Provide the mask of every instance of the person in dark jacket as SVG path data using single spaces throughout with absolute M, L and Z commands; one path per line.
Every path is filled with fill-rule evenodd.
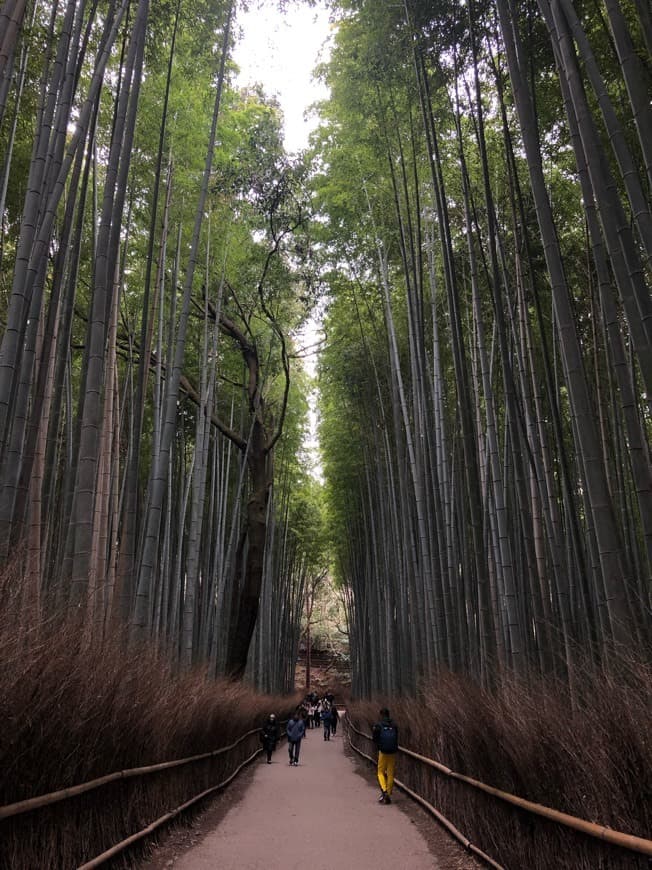
M 377 775 L 381 790 L 379 802 L 387 804 L 391 804 L 391 796 L 394 782 L 396 754 L 398 750 L 398 728 L 391 718 L 387 708 L 381 708 L 380 713 L 380 719 L 373 727 L 372 734 L 373 740 L 378 750 Z
M 331 732 L 334 737 L 336 735 L 337 727 L 339 719 L 339 715 L 336 704 L 334 702 L 331 709 Z
M 291 766 L 298 766 L 301 742 L 305 734 L 305 723 L 299 711 L 297 711 L 288 721 L 286 730 L 288 739 L 289 762 Z
M 324 702 L 322 706 L 321 717 L 323 728 L 323 734 L 324 740 L 330 740 L 330 735 L 332 720 L 332 711 L 328 702 Z
M 260 737 L 262 745 L 267 757 L 267 763 L 270 764 L 272 755 L 275 750 L 277 742 L 280 738 L 280 730 L 274 713 L 270 714 L 262 729 Z

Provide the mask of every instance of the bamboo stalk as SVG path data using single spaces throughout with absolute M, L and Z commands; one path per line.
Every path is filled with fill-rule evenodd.
M 482 782 L 452 770 L 441 763 L 400 746 L 400 752 L 426 764 L 449 777 L 466 783 L 493 796 L 547 819 L 609 843 L 648 856 L 652 856 L 652 840 L 616 831 L 605 826 L 589 822 L 585 820 L 519 797 L 488 785 Z M 357 734 L 371 740 L 371 735 L 362 732 L 349 722 L 349 727 Z

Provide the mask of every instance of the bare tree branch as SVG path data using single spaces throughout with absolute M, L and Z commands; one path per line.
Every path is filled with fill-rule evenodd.
M 211 421 L 214 426 L 240 450 L 245 451 L 247 447 L 247 441 L 225 424 L 215 415 L 211 414 Z M 201 400 L 198 392 L 185 375 L 182 375 L 180 379 L 180 386 L 192 400 L 196 405 L 201 406 Z

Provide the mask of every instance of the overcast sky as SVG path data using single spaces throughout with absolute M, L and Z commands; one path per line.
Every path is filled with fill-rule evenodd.
M 312 80 L 312 71 L 316 64 L 326 59 L 323 46 L 330 33 L 327 11 L 320 4 L 313 9 L 301 4 L 289 3 L 285 14 L 279 13 L 275 0 L 252 3 L 249 12 L 238 12 L 236 24 L 242 31 L 235 48 L 234 59 L 241 71 L 237 82 L 243 86 L 260 81 L 266 93 L 278 96 L 285 118 L 285 144 L 288 151 L 296 151 L 306 146 L 309 134 L 315 125 L 315 121 L 306 121 L 303 116 L 309 104 L 327 96 L 325 88 Z
M 330 34 L 328 15 L 321 3 L 314 8 L 290 2 L 284 15 L 278 12 L 277 3 L 272 0 L 253 2 L 248 12 L 239 12 L 237 17 L 236 44 L 233 58 L 241 70 L 236 82 L 242 87 L 260 82 L 265 93 L 277 96 L 284 115 L 284 140 L 287 151 L 297 151 L 307 146 L 309 134 L 316 125 L 316 119 L 303 117 L 311 103 L 327 97 L 327 89 L 312 79 L 313 68 L 319 63 L 328 59 L 326 43 Z M 318 480 L 322 478 L 318 452 L 316 396 L 312 391 L 309 400 L 309 432 L 303 446 L 311 457 L 313 474 Z M 307 348 L 316 345 L 320 337 L 320 324 L 311 318 L 297 338 L 300 346 Z M 303 359 L 309 373 L 314 376 L 316 367 L 316 351 L 311 351 Z

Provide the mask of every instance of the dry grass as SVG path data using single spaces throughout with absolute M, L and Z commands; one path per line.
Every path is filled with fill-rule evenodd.
M 250 729 L 259 726 L 272 709 L 283 716 L 292 709 L 295 699 L 262 697 L 241 684 L 210 681 L 202 671 L 179 676 L 153 651 L 128 649 L 123 635 L 99 645 L 88 644 L 74 621 L 53 621 L 20 629 L 24 604 L 5 587 L 0 618 L 0 722 L 0 806 L 81 783 L 115 771 L 195 755 L 225 746 Z M 231 753 L 175 770 L 112 784 L 44 809 L 0 821 L 0 867 L 28 870 L 77 866 L 209 786 L 221 781 L 259 745 L 255 735 Z M 124 858 L 123 867 L 133 858 Z
M 571 706 L 566 689 L 553 681 L 525 684 L 514 681 L 489 694 L 461 676 L 443 673 L 423 687 L 416 699 L 385 699 L 355 705 L 351 710 L 353 722 L 366 732 L 377 718 L 379 705 L 387 704 L 399 726 L 402 745 L 494 787 L 626 833 L 649 838 L 652 827 L 652 672 L 648 664 L 623 660 L 610 676 L 588 670 L 575 674 L 580 693 Z M 535 870 L 614 870 L 649 867 L 647 859 L 545 821 L 484 794 L 464 784 L 447 779 L 406 756 L 399 757 L 397 776 L 435 805 L 477 845 L 508 868 Z

